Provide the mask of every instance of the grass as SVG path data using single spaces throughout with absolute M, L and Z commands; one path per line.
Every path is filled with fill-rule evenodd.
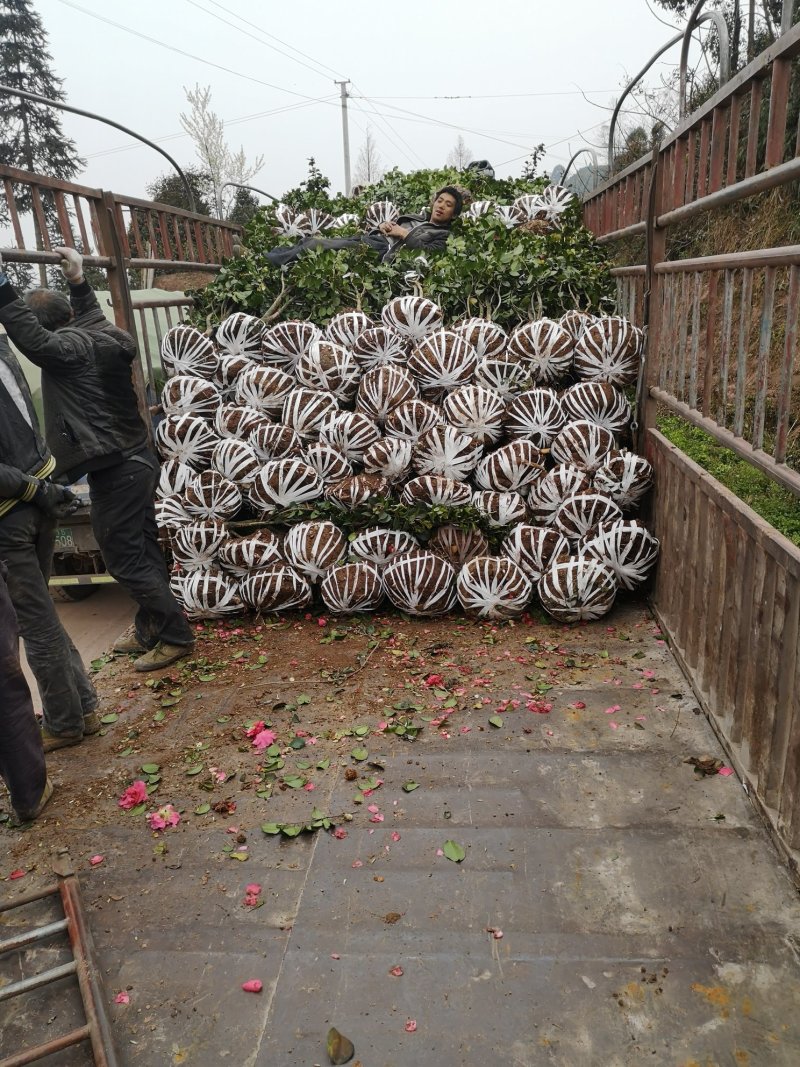
M 657 426 L 661 433 L 794 544 L 800 548 L 800 501 L 792 492 L 777 484 L 728 449 L 718 443 L 708 434 L 673 415 L 661 415 L 658 420 Z

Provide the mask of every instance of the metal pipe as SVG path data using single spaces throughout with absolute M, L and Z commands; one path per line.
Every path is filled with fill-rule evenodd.
M 164 156 L 177 172 L 185 188 L 192 212 L 196 214 L 196 206 L 192 188 L 186 176 L 175 160 L 167 152 L 145 137 L 115 121 L 89 111 L 85 110 L 27 91 L 0 84 L 0 93 L 8 95 L 15 95 L 25 99 L 44 104 L 107 124 L 139 140 Z
M 671 393 L 651 385 L 649 392 L 651 397 L 680 416 L 692 425 L 706 432 L 721 444 L 748 462 L 772 480 L 788 489 L 796 495 L 800 496 L 800 473 L 779 463 L 761 449 L 755 449 L 750 443 L 676 398 Z
M 61 263 L 62 257 L 56 253 L 30 249 L 2 249 L 2 254 L 4 261 L 9 262 L 48 264 L 56 265 Z M 83 265 L 105 268 L 111 265 L 111 257 L 101 256 L 83 255 Z
M 683 33 L 679 32 L 667 42 L 651 57 L 643 68 L 636 74 L 623 91 L 616 104 L 610 122 L 608 141 L 608 175 L 612 175 L 614 171 L 614 137 L 617 121 L 622 104 L 633 88 L 650 69 L 656 61 L 671 47 L 683 38 Z
M 654 269 L 657 274 L 673 274 L 697 271 L 756 269 L 764 267 L 800 266 L 800 245 L 793 245 L 723 254 L 680 260 L 667 261 L 655 264 Z
M 597 239 L 598 243 L 605 244 L 629 237 L 640 235 L 646 232 L 646 222 L 644 220 L 602 235 Z
M 89 1038 L 89 1027 L 85 1025 L 66 1034 L 39 1045 L 29 1048 L 22 1052 L 3 1059 L 0 1063 L 0 1067 L 25 1067 L 29 1064 L 34 1063 L 65 1049 L 73 1046 Z
M 70 963 L 64 964 L 26 979 L 0 987 L 0 1002 L 22 993 L 35 989 L 77 972 L 77 962 L 73 959 Z
M 736 183 L 702 197 L 693 202 L 671 210 L 659 216 L 655 224 L 660 227 L 671 225 L 713 208 L 726 205 L 800 178 L 800 157 L 787 161 L 759 174 L 752 175 Z
M 716 11 L 705 12 L 701 14 L 701 9 L 707 0 L 698 0 L 690 14 L 683 35 L 680 62 L 679 95 L 679 117 L 683 118 L 686 113 L 686 91 L 688 56 L 689 47 L 694 29 L 704 22 L 709 21 L 713 22 L 717 30 L 720 48 L 720 67 L 719 84 L 721 88 L 730 78 L 730 47 L 729 36 L 726 22 L 720 12 Z
M 591 147 L 585 147 L 578 150 L 569 160 L 559 181 L 560 184 L 564 184 L 570 168 L 575 160 L 583 153 L 588 153 L 592 158 L 592 170 L 593 174 L 592 189 L 596 188 L 599 181 L 599 165 L 596 151 Z
M 279 199 L 271 194 L 255 187 L 234 182 L 229 181 L 222 184 L 219 191 L 221 191 L 228 187 L 235 187 L 241 189 L 251 190 L 269 198 L 276 203 L 280 203 Z
M 794 12 L 794 4 L 795 0 L 784 0 L 782 7 L 780 33 L 785 34 L 791 28 Z
M 47 938 L 66 929 L 68 924 L 66 919 L 55 921 L 47 925 L 30 930 L 7 940 L 0 942 L 0 954 L 21 948 L 25 946 Z

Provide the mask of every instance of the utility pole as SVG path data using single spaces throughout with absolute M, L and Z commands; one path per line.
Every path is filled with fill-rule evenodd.
M 347 87 L 349 80 L 335 81 L 335 84 L 340 85 L 342 113 L 343 146 L 344 158 L 345 194 L 348 198 L 351 194 L 351 179 L 350 156 L 347 100 L 348 96 Z

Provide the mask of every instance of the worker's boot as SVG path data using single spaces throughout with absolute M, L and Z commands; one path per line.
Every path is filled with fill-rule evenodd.
M 140 654 L 148 650 L 141 642 L 136 634 L 135 627 L 132 625 L 122 634 L 118 638 L 112 646 L 112 651 L 122 654 Z
M 11 822 L 11 826 L 17 826 L 21 824 L 35 820 L 41 813 L 53 794 L 53 785 L 48 776 L 41 797 L 35 808 L 29 811 L 14 811 L 14 816 Z
M 193 651 L 194 643 L 187 645 L 174 645 L 159 641 L 149 652 L 137 659 L 134 663 L 135 670 L 141 672 L 153 671 L 164 668 L 187 656 Z
M 62 748 L 71 747 L 80 743 L 83 739 L 84 733 L 70 735 L 52 734 L 46 726 L 43 726 L 41 732 L 42 743 L 44 752 L 47 753 Z

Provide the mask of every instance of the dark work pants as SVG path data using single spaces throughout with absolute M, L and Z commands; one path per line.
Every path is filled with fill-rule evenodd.
M 80 735 L 83 731 L 83 717 L 97 707 L 97 695 L 74 645 L 60 622 L 49 592 L 48 584 L 52 563 L 55 522 L 32 504 L 20 503 L 0 519 L 0 558 L 8 567 L 7 584 L 30 666 L 38 685 L 42 701 L 44 722 L 50 732 L 57 735 Z
M 305 251 L 317 248 L 339 250 L 365 244 L 380 254 L 384 254 L 389 248 L 388 238 L 379 233 L 373 233 L 345 238 L 329 238 L 309 237 L 292 246 L 276 248 L 265 254 L 265 260 L 275 266 L 282 266 L 295 262 Z
M 108 571 L 140 607 L 134 620 L 137 637 L 145 647 L 151 648 L 159 641 L 174 645 L 191 645 L 194 637 L 185 615 L 170 589 L 168 570 L 159 544 L 153 499 L 159 471 L 157 459 L 145 449 L 136 456 L 113 466 L 89 473 L 92 527 Z
M 34 714 L 30 691 L 22 671 L 19 653 L 19 633 L 17 620 L 5 580 L 5 567 L 0 563 L 0 774 L 8 787 L 13 808 L 21 815 L 34 811 L 42 796 L 46 780 L 46 768 L 41 736 Z

